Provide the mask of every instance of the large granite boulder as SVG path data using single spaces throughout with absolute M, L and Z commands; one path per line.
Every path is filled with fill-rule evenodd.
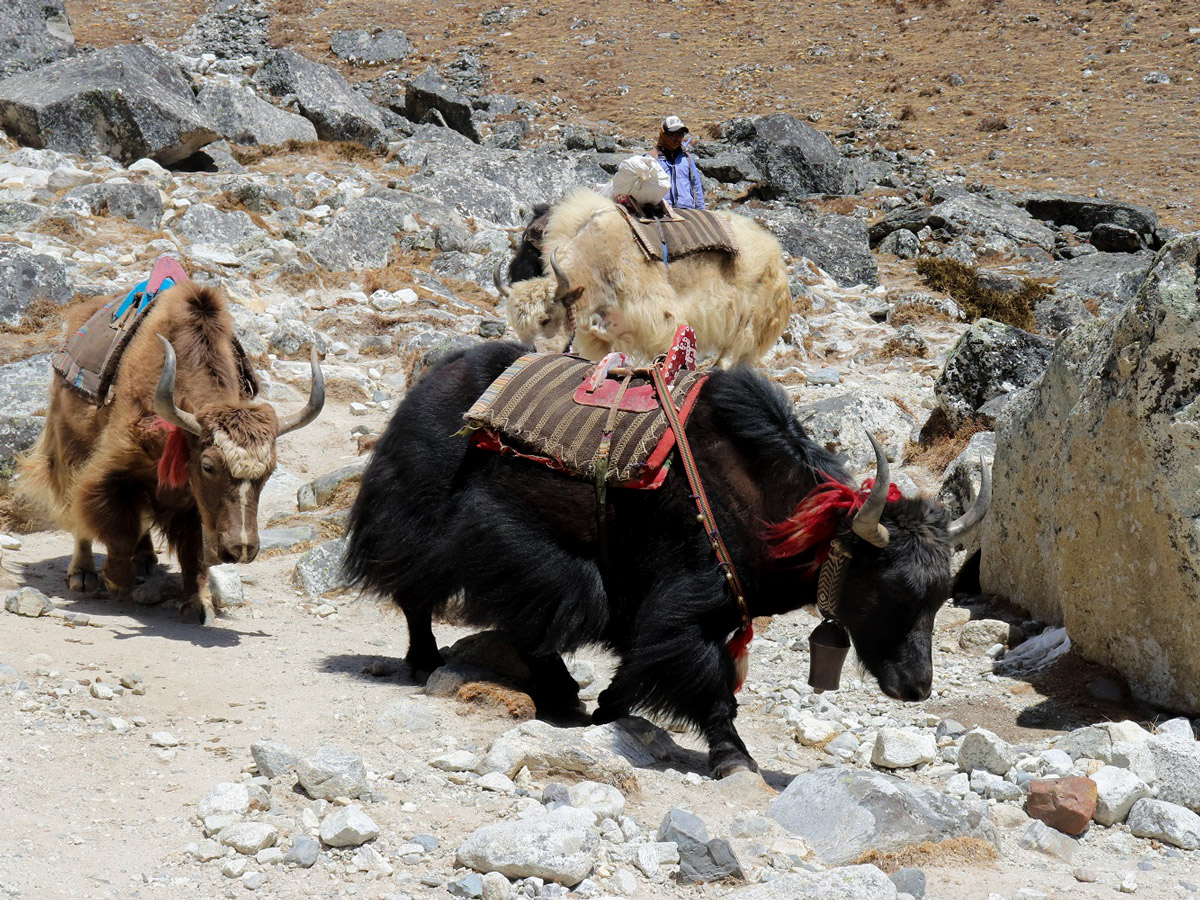
M 945 792 L 917 786 L 893 775 L 846 768 L 830 768 L 799 774 L 771 804 L 767 814 L 792 833 L 804 838 L 827 865 L 836 866 L 849 863 L 870 851 L 891 852 L 922 842 L 937 842 L 959 837 L 972 837 L 992 843 L 998 839 L 985 801 L 972 793 L 962 800 Z
M 1153 252 L 1143 251 L 1135 253 L 1094 253 L 1061 263 L 1057 268 L 1058 281 L 1055 287 L 1055 295 L 1076 297 L 1084 301 L 1099 301 L 1099 308 L 1106 315 L 1111 315 L 1135 296 L 1146 277 L 1155 258 Z
M 64 0 L 6 0 L 4 14 L 0 18 L 0 78 L 31 69 L 74 55 L 75 43 Z
M 127 164 L 147 156 L 165 166 L 182 161 L 219 136 L 213 122 L 196 104 L 190 87 L 179 68 L 145 45 L 128 45 L 107 48 L 89 56 L 63 60 L 0 82 L 0 126 L 24 144 L 84 156 L 107 155 Z
M 1024 210 L 1012 204 L 973 193 L 967 193 L 952 197 L 934 206 L 930 212 L 928 223 L 935 228 L 943 228 L 953 234 L 969 234 L 986 239 L 997 237 L 1006 239 L 1018 246 L 1036 246 L 1048 252 L 1055 247 L 1055 233 Z
M 821 132 L 785 113 L 732 123 L 725 136 L 732 142 L 743 144 L 762 176 L 759 192 L 766 199 L 796 200 L 815 194 L 841 194 L 852 192 L 855 186 L 853 177 L 846 162 L 830 140 Z
M 762 220 L 777 238 L 786 251 L 795 257 L 806 257 L 835 278 L 840 286 L 847 287 L 862 285 L 873 287 L 879 284 L 877 261 L 870 250 L 867 225 L 860 219 L 833 214 L 816 214 L 793 208 L 755 210 L 756 217 Z
M 882 396 L 872 390 L 852 391 L 794 405 L 807 433 L 816 441 L 832 452 L 843 454 L 851 470 L 874 475 L 875 457 L 867 436 L 868 432 L 881 442 L 889 459 L 902 460 L 905 448 L 912 437 L 915 422 L 912 416 L 893 400 Z
M 387 265 L 389 253 L 406 227 L 414 225 L 419 219 L 429 222 L 443 222 L 447 225 L 462 221 L 454 211 L 427 198 L 401 191 L 381 190 L 354 201 L 338 212 L 320 234 L 307 245 L 306 249 L 314 261 L 330 271 L 353 271 L 378 268 Z
M 221 59 L 236 59 L 244 57 L 260 60 L 267 50 L 271 19 L 271 8 L 267 0 L 216 0 L 180 39 L 180 50 L 193 55 L 210 53 Z
M 120 182 L 81 185 L 68 191 L 60 201 L 59 206 L 93 215 L 103 215 L 126 219 L 146 230 L 157 229 L 163 213 L 163 205 L 159 191 L 151 185 Z
M 1061 226 L 1070 225 L 1081 231 L 1090 232 L 1100 225 L 1114 225 L 1129 229 L 1140 235 L 1148 242 L 1152 241 L 1157 225 L 1157 217 L 1153 209 L 1119 201 L 1048 192 L 1035 192 L 1022 197 L 1019 202 L 1035 218 Z
M 998 420 L 993 503 L 982 533 L 981 586 L 985 592 L 1009 598 L 1043 621 L 1065 624 L 1074 646 L 1088 658 L 1120 670 L 1138 698 L 1166 707 L 1200 713 L 1200 501 L 1196 476 L 1200 463 L 1197 422 L 1200 417 L 1200 234 L 1175 239 L 1160 254 L 1137 298 L 1110 322 L 1081 325 L 1059 343 L 1041 380 L 1015 396 Z
M 214 121 L 222 136 L 234 143 L 244 145 L 280 145 L 290 140 L 314 141 L 318 138 L 315 126 L 305 117 L 278 108 L 260 98 L 252 89 L 232 84 L 207 84 L 198 92 L 197 102 Z
M 44 423 L 44 417 L 38 413 L 47 406 L 51 373 L 48 355 L 38 355 L 27 359 L 0 366 L 0 478 L 8 478 L 13 474 L 17 456 L 33 445 Z
M 364 29 L 334 31 L 330 38 L 331 51 L 338 57 L 351 63 L 375 65 L 402 62 L 413 52 L 414 46 L 403 31 L 394 29 L 368 32 Z
M 39 253 L 14 242 L 0 242 L 0 323 L 11 325 L 19 323 L 29 303 L 36 299 L 47 299 L 63 305 L 73 295 L 71 270 L 55 256 L 47 253 Z
M 414 122 L 423 122 L 431 111 L 436 110 L 446 125 L 476 143 L 480 143 L 480 137 L 472 117 L 471 101 L 448 82 L 432 67 L 428 67 L 425 71 L 410 82 L 406 89 L 404 115 Z
M 951 428 L 957 430 L 968 418 L 975 417 L 991 422 L 1013 392 L 1031 383 L 1041 375 L 1049 362 L 1053 347 L 1053 341 L 985 317 L 977 321 L 962 335 L 948 354 L 944 369 L 934 385 L 935 397 Z
M 277 97 L 293 95 L 299 112 L 313 123 L 320 139 L 333 141 L 349 141 L 373 148 L 380 147 L 386 142 L 386 129 L 381 110 L 354 90 L 336 70 L 307 59 L 290 48 L 271 51 L 266 62 L 254 76 L 259 88 Z

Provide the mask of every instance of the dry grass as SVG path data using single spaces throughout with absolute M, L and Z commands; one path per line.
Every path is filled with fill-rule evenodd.
M 892 852 L 868 851 L 851 864 L 872 864 L 891 875 L 903 868 L 977 866 L 993 862 L 999 857 L 995 849 L 990 843 L 978 838 L 968 837 L 959 837 L 940 842 L 923 842 Z
M 972 322 L 980 318 L 989 318 L 1032 333 L 1038 332 L 1033 313 L 1034 305 L 1053 293 L 1053 288 L 1041 280 L 1022 278 L 1020 290 L 1014 293 L 997 291 L 980 286 L 977 269 L 953 259 L 941 258 L 920 258 L 916 264 L 917 272 L 928 286 L 948 294 L 963 310 Z
M 40 508 L 14 488 L 9 479 L 12 473 L 0 472 L 0 532 L 15 534 L 23 534 L 46 529 L 50 524 Z
M 460 687 L 456 696 L 459 701 L 490 711 L 495 710 L 503 711 L 513 720 L 519 722 L 527 721 L 536 717 L 537 711 L 533 699 L 526 693 L 508 686 L 490 682 L 468 682 Z
M 944 310 L 931 304 L 922 304 L 912 303 L 904 306 L 892 314 L 889 322 L 895 327 L 899 327 L 905 324 L 914 324 L 938 322 L 950 322 L 953 318 Z
M 952 431 L 944 414 L 940 409 L 936 409 L 923 427 L 918 441 L 906 446 L 905 457 L 907 462 L 917 464 L 939 475 L 961 454 L 975 434 L 991 430 L 991 426 L 984 421 L 973 417 L 966 420 L 960 428 Z
M 1008 130 L 1009 126 L 1007 120 L 1003 115 L 986 115 L 980 120 L 976 128 L 977 132 L 992 133 Z

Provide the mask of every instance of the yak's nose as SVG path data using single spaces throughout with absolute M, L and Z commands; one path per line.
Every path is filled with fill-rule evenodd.
M 931 687 L 927 684 L 909 684 L 905 685 L 881 685 L 882 692 L 891 698 L 906 702 L 914 702 L 928 699 L 931 693 Z
M 247 542 L 245 543 L 237 543 L 223 546 L 219 555 L 222 563 L 248 563 L 255 559 L 259 550 L 258 542 Z

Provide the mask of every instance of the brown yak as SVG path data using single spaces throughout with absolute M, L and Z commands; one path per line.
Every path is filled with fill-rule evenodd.
M 70 590 L 95 591 L 99 586 L 91 544 L 98 539 L 108 550 L 102 576 L 109 591 L 122 596 L 134 587 L 135 573 L 145 574 L 157 561 L 149 530 L 157 528 L 178 557 L 183 583 L 180 613 L 186 619 L 211 625 L 216 613 L 205 586 L 210 565 L 252 561 L 258 552 L 257 507 L 261 490 L 276 465 L 275 438 L 312 422 L 324 404 L 324 385 L 315 350 L 312 354 L 312 388 L 307 406 L 281 418 L 269 404 L 254 402 L 258 381 L 238 348 L 226 299 L 222 290 L 185 281 L 161 293 L 126 348 L 106 404 L 98 407 L 80 397 L 55 375 L 44 430 L 22 463 L 22 489 L 76 539 L 67 573 Z M 68 317 L 71 330 L 83 324 L 107 299 L 99 297 L 72 310 Z

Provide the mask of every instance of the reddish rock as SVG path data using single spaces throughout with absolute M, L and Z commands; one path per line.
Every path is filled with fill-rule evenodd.
M 1065 834 L 1072 835 L 1082 835 L 1087 829 L 1095 811 L 1097 800 L 1097 785 L 1088 777 L 1068 777 L 1053 779 L 1035 780 L 1030 783 L 1026 803 L 1026 812 L 1032 817 Z

